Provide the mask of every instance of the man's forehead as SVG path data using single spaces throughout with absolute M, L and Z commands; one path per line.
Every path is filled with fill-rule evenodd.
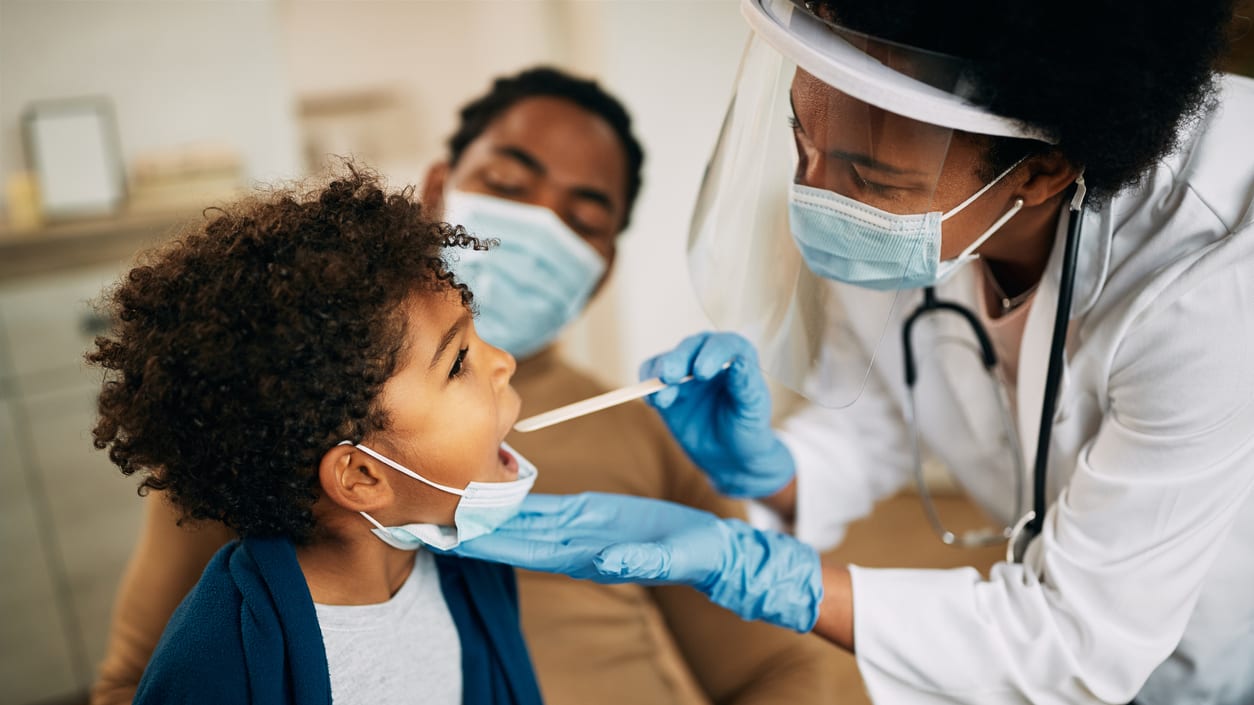
M 626 153 L 617 134 L 603 117 L 566 99 L 545 96 L 524 99 L 509 108 L 490 124 L 478 141 L 482 150 L 495 151 L 507 146 L 522 151 L 531 156 L 555 178 L 570 186 L 591 186 L 612 192 L 618 198 L 622 198 L 625 188 Z

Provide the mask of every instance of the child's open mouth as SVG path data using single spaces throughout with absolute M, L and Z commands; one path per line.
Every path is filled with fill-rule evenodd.
M 507 451 L 503 448 L 500 448 L 498 452 L 498 456 L 503 467 L 504 467 L 512 474 L 517 474 L 519 471 L 519 467 L 516 459 Z

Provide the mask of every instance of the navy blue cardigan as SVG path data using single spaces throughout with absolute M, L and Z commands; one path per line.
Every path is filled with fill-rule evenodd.
M 282 539 L 247 539 L 228 544 L 213 557 L 197 585 L 172 615 L 141 681 L 133 703 L 293 705 L 331 705 L 331 692 L 325 651 L 311 596 L 291 543 Z M 464 703 L 471 705 L 537 705 L 542 701 L 519 625 L 516 587 L 512 569 L 500 565 L 436 554 L 441 588 L 461 641 Z

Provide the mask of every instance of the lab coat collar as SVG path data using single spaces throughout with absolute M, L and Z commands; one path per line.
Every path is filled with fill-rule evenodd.
M 1114 227 L 1110 202 L 1100 206 L 1089 206 L 1084 212 L 1071 317 L 1073 321 L 1087 314 L 1096 303 L 1103 289 L 1110 270 L 1110 263 Z M 1064 201 L 1064 214 L 1060 218 L 1049 265 L 1057 285 L 1061 277 L 1062 256 L 1065 246 L 1067 224 L 1066 211 L 1067 205 Z

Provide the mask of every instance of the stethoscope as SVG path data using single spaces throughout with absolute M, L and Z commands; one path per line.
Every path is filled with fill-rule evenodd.
M 949 312 L 962 317 L 974 332 L 982 365 L 988 374 L 995 375 L 997 357 L 989 335 L 974 312 L 955 302 L 938 299 L 932 286 L 923 289 L 923 301 L 905 320 L 902 331 L 904 368 L 907 391 L 906 419 L 914 431 L 914 458 L 919 491 L 928 519 L 943 542 L 950 545 L 979 546 L 1003 540 L 1007 542 L 1006 561 L 1020 563 L 1030 542 L 1041 533 L 1045 513 L 1046 483 L 1052 428 L 1064 363 L 1066 336 L 1070 318 L 1086 189 L 1082 175 L 1077 179 L 1070 205 L 1059 292 L 1051 340 L 1037 443 L 1033 464 L 1032 509 L 1022 513 L 1022 458 L 1004 390 L 998 385 L 1003 420 L 1015 459 L 1015 487 L 1016 505 L 1013 516 L 1020 516 L 1016 523 L 1001 530 L 985 529 L 958 534 L 945 528 L 927 490 L 922 471 L 922 461 L 913 401 L 914 388 L 918 378 L 918 370 L 911 340 L 913 325 L 927 313 Z

